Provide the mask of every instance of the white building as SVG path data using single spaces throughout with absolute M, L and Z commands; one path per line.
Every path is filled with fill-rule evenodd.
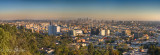
M 106 31 L 106 35 L 109 36 L 110 36 L 110 30 L 108 28 Z
M 84 34 L 83 33 L 83 31 L 81 30 L 76 30 L 78 29 L 74 30 L 73 31 L 73 36 L 76 36 Z
M 103 36 L 105 36 L 106 32 L 105 34 L 105 30 L 101 30 L 100 34 Z
M 54 25 L 49 25 L 48 30 L 48 35 L 56 35 L 60 33 L 60 26 Z

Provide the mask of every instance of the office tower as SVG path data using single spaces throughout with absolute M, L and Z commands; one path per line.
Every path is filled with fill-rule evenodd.
M 93 27 L 92 29 L 91 27 L 91 35 L 98 35 L 99 33 L 99 28 L 97 28 Z
M 95 28 L 91 28 L 91 35 L 95 35 L 96 29 Z
M 34 29 L 32 27 L 31 30 L 32 28 L 32 33 L 34 33 Z
M 100 34 L 103 36 L 105 36 L 105 30 L 101 30 Z
M 110 30 L 108 28 L 106 31 L 106 35 L 109 36 L 110 36 Z
M 112 20 L 112 23 L 114 23 L 114 20 Z
M 98 35 L 100 31 L 99 30 L 97 27 L 96 32 L 95 34 Z
M 123 29 L 122 34 L 122 36 L 125 36 L 125 31 Z
M 48 30 L 48 35 L 56 35 L 60 33 L 60 26 L 54 25 L 49 25 Z

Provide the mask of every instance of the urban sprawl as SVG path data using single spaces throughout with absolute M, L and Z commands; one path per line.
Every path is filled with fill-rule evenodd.
M 21 26 L 25 27 L 25 29 L 29 29 L 30 30 L 34 33 L 46 34 L 50 36 L 50 35 L 54 35 L 56 38 L 61 37 L 64 35 L 70 36 L 73 40 L 73 43 L 70 43 L 69 46 L 73 46 L 73 48 L 78 49 L 81 47 L 86 47 L 91 43 L 92 43 L 94 47 L 104 48 L 105 47 L 108 45 L 111 46 L 113 46 L 114 51 L 115 50 L 119 48 L 123 48 L 128 49 L 121 54 L 125 55 L 146 55 L 148 50 L 148 46 L 151 45 L 153 45 L 160 46 L 160 22 L 146 21 L 126 21 L 108 20 L 95 20 L 87 18 L 81 19 L 83 18 L 77 18 L 79 19 L 67 20 L 2 20 L 1 19 L 0 24 L 7 24 L 14 25 L 18 28 Z M 52 50 L 54 49 L 49 49 L 46 51 L 48 55 L 49 54 L 55 51 Z M 59 45 L 60 44 L 57 40 L 55 45 Z M 43 48 L 42 48 L 42 49 L 46 50 Z

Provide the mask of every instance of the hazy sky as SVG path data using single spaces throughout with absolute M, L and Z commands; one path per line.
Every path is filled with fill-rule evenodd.
M 160 21 L 160 1 L 156 0 L 0 0 L 0 19 L 61 19 L 74 18 L 78 18 L 87 17 L 95 19 L 106 19 L 113 20 L 111 19 L 118 20 L 143 20 Z

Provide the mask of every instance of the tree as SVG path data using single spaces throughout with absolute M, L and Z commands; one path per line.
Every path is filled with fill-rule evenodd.
M 93 55 L 94 49 L 94 47 L 92 43 L 91 42 L 88 46 L 88 53 L 91 55 Z
M 105 55 L 109 55 L 110 53 L 107 49 L 104 54 Z
M 62 50 L 63 55 L 68 55 L 69 50 L 67 46 L 64 46 L 63 51 Z
M 0 28 L 0 47 L 1 51 L 0 49 L 0 55 L 10 55 L 12 53 L 7 51 L 14 48 L 12 46 L 11 44 L 13 43 L 11 42 L 14 41 L 14 39 L 9 32 L 4 31 L 4 29 Z M 12 41 L 12 39 L 13 39 L 13 40 Z
M 159 55 L 160 53 L 160 48 L 153 45 L 151 45 L 148 49 L 147 53 L 151 55 Z
M 147 52 L 148 54 L 155 55 L 155 52 L 156 48 L 153 44 L 153 46 L 150 46 Z
M 57 46 L 55 49 L 55 53 L 56 55 L 60 55 L 62 50 L 60 46 Z
M 7 24 L 1 25 L 0 23 L 0 55 L 40 55 L 40 51 L 39 51 L 42 47 L 46 48 L 50 47 L 55 48 L 55 38 L 53 35 L 52 37 L 47 35 L 43 35 L 38 33 L 32 33 L 30 30 L 26 29 L 22 26 L 21 25 L 19 29 L 16 28 L 16 26 Z M 45 51 L 41 51 L 41 54 L 44 55 Z M 19 49 L 17 50 L 19 51 L 15 51 L 15 48 Z M 62 51 L 60 47 L 60 52 Z M 65 51 L 66 53 L 66 50 Z
M 155 51 L 155 55 L 159 55 L 160 53 L 160 48 L 158 46 Z
M 101 53 L 97 50 L 95 50 L 94 53 L 94 55 L 101 55 Z

